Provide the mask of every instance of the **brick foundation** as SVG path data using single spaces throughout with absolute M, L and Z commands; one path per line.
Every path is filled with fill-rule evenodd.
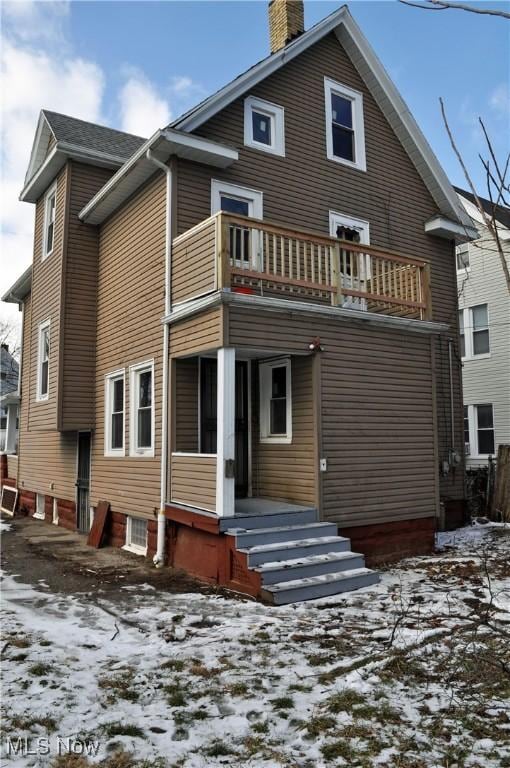
M 8 468 L 7 454 L 0 454 L 0 488 L 5 484 L 10 484 L 7 482 Z
M 27 516 L 25 515 L 34 516 L 36 509 L 36 494 L 32 492 L 25 489 L 19 489 L 18 506 L 18 514 Z
M 375 566 L 385 563 L 395 562 L 405 557 L 428 554 L 434 551 L 435 542 L 436 518 L 431 517 L 415 520 L 410 520 L 365 526 L 339 528 L 339 534 L 350 538 L 352 551 L 360 552 L 365 555 L 367 567 Z
M 444 501 L 444 505 L 445 513 L 444 518 L 445 530 L 453 530 L 466 524 L 468 516 L 467 515 L 466 500 L 456 500 L 450 499 Z
M 74 501 L 72 501 L 57 499 L 58 523 L 59 527 L 62 527 L 70 531 L 76 531 L 76 505 Z

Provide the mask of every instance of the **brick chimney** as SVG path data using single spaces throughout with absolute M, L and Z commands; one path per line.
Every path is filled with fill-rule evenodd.
M 304 32 L 304 6 L 302 0 L 270 0 L 269 7 L 270 46 L 272 54 L 284 47 L 292 40 Z

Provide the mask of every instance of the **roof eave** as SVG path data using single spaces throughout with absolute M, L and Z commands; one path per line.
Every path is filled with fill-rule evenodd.
M 238 152 L 233 148 L 199 137 L 172 129 L 159 130 L 136 151 L 86 205 L 79 213 L 79 218 L 88 223 L 98 225 L 114 212 L 132 193 L 155 173 L 156 167 L 146 156 L 149 148 L 161 162 L 166 162 L 172 155 L 222 168 L 226 168 L 238 159 Z
M 114 169 L 119 167 L 125 162 L 125 158 L 107 153 L 93 150 L 66 142 L 57 142 L 48 155 L 43 163 L 25 185 L 18 198 L 24 202 L 35 203 L 44 192 L 66 162 L 70 159 L 89 164 Z
M 25 271 L 5 293 L 1 296 L 1 301 L 8 303 L 13 303 L 18 304 L 22 303 L 31 290 L 32 270 L 31 264 Z

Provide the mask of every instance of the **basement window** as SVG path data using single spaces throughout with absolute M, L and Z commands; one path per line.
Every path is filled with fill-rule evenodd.
M 45 198 L 44 211 L 43 245 L 42 258 L 44 260 L 52 253 L 54 246 L 55 224 L 56 202 L 56 185 L 48 193 Z
M 123 548 L 136 554 L 145 555 L 147 554 L 147 520 L 139 518 L 128 516 L 126 523 L 126 543 Z
M 292 443 L 291 363 L 289 358 L 261 363 L 259 367 L 260 385 L 260 441 L 268 443 Z
M 359 170 L 366 171 L 365 143 L 363 109 L 363 97 L 361 93 L 347 87 L 325 77 L 326 136 L 327 154 L 328 159 L 332 160 Z
M 105 456 L 125 456 L 124 442 L 125 424 L 125 379 L 124 370 L 120 370 L 107 375 L 105 379 Z
M 37 385 L 36 400 L 39 402 L 47 401 L 49 396 L 49 372 L 50 350 L 50 321 L 48 320 L 39 325 L 38 330 L 38 354 L 37 377 Z
M 284 108 L 251 96 L 244 101 L 244 145 L 280 156 L 285 156 L 284 137 Z
M 141 456 L 154 457 L 154 451 L 154 362 L 150 361 L 130 367 L 130 399 L 131 403 L 130 418 L 130 455 L 135 456 Z

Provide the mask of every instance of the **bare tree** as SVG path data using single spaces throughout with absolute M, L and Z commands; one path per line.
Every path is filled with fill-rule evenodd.
M 7 345 L 10 353 L 14 359 L 19 360 L 21 346 L 19 338 L 19 330 L 15 323 L 5 320 L 0 319 L 0 345 Z
M 413 0 L 399 0 L 402 4 L 426 10 L 435 10 L 435 11 L 456 9 L 478 14 L 495 16 L 510 19 L 510 13 L 502 10 L 491 8 L 485 8 L 454 2 L 448 2 L 441 0 L 425 0 L 422 2 L 413 2 Z

